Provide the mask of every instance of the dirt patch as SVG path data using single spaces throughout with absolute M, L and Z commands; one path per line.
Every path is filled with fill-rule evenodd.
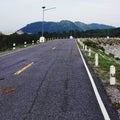
M 7 88 L 3 90 L 4 95 L 5 94 L 8 94 L 14 91 L 16 89 L 14 88 L 10 87 L 12 88 Z

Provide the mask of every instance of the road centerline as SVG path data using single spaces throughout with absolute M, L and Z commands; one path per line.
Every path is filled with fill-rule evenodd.
M 21 74 L 21 73 L 30 67 L 35 63 L 33 62 L 29 64 L 19 70 L 15 73 L 13 74 L 17 75 Z
M 52 50 L 55 50 L 56 48 L 57 47 L 53 47 Z

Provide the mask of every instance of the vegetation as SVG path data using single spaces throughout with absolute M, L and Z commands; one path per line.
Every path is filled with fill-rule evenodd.
M 104 48 L 98 45 L 100 44 L 93 42 L 89 40 L 85 40 L 84 43 L 86 45 L 89 47 L 91 47 L 93 49 L 98 51 L 99 49 L 103 51 L 104 51 Z
M 108 36 L 113 37 L 120 37 L 120 28 L 115 28 L 117 29 L 113 29 L 97 30 L 92 30 L 81 32 L 76 30 L 74 31 L 72 30 L 68 32 L 62 32 L 56 33 L 58 32 L 50 33 L 45 32 L 44 35 L 47 38 L 69 38 L 70 35 L 71 37 L 71 35 L 75 37 L 76 38 L 82 38 L 97 37 L 104 37 Z M 4 34 L 0 33 L 0 51 L 4 51 L 12 48 L 13 43 L 16 43 L 16 45 L 23 45 L 23 44 L 25 41 L 30 44 L 32 41 L 33 39 L 36 42 L 40 37 L 41 36 L 41 32 L 40 32 L 36 34 L 25 34 L 19 35 L 15 33 L 11 35 L 7 36 L 8 35 L 2 35 Z M 93 43 L 88 43 L 89 42 L 85 43 L 89 45 L 90 44 L 90 46 L 95 47 L 95 48 L 98 47 L 97 44 Z
M 29 35 L 25 34 L 21 35 L 15 34 L 13 34 L 9 36 L 4 35 L 0 35 L 0 51 L 4 51 L 8 49 L 12 48 L 14 42 L 15 43 L 17 44 L 15 45 L 23 45 L 25 41 L 29 44 L 30 43 L 32 43 L 32 39 L 33 41 L 36 37 L 33 35 Z
M 92 41 L 85 40 L 87 41 L 83 42 L 86 43 L 92 50 L 92 55 L 90 56 L 87 55 L 89 54 L 84 52 L 84 56 L 85 58 L 88 62 L 93 68 L 95 72 L 98 76 L 104 83 L 108 83 L 109 81 L 109 76 L 110 66 L 113 65 L 116 67 L 116 78 L 118 83 L 120 83 L 120 64 L 117 63 L 111 59 L 108 59 L 114 56 L 110 55 L 107 55 L 103 52 L 99 51 L 99 46 L 98 48 L 96 44 L 94 48 L 94 45 Z M 98 53 L 99 55 L 99 66 L 97 67 L 95 67 L 94 62 L 95 64 L 94 60 L 95 62 L 95 53 Z M 79 46 L 80 46 L 80 45 L 78 42 Z
M 110 80 L 110 66 L 113 65 L 114 65 L 116 69 L 116 73 L 115 75 L 117 80 L 117 84 L 113 86 L 116 88 L 119 90 L 120 90 L 120 63 L 116 63 L 113 59 L 114 59 L 114 56 L 111 54 L 109 54 L 109 55 L 104 52 L 101 52 L 101 49 L 100 51 L 97 43 L 95 46 L 95 42 L 87 40 L 85 40 L 84 43 L 85 44 L 89 46 L 92 50 L 92 52 L 91 56 L 88 56 L 88 52 L 87 52 L 83 50 L 82 50 L 84 57 L 86 60 L 91 66 L 94 70 L 94 71 L 103 83 L 103 84 L 105 87 L 109 87 L 110 85 L 109 80 L 110 82 L 109 78 Z M 112 102 L 113 109 L 114 107 L 116 110 L 120 110 L 120 104 L 118 100 L 115 102 L 116 101 Z M 95 64 L 95 53 L 98 53 L 99 55 L 99 66 L 96 67 Z M 116 99 L 115 97 L 108 93 L 108 96 L 112 99 Z M 82 46 L 81 42 L 78 41 L 78 45 L 81 47 L 82 47 L 81 44 Z
M 120 103 L 115 103 L 117 102 L 113 103 L 113 107 L 117 110 L 120 109 Z

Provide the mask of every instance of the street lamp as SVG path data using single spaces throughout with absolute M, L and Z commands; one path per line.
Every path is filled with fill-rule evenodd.
M 42 7 L 43 11 L 43 15 L 42 24 L 42 36 L 43 38 L 44 28 L 44 12 L 46 7 L 44 6 Z
M 56 7 L 45 9 L 47 7 L 43 6 L 42 9 L 43 9 L 43 13 L 42 24 L 42 36 L 40 38 L 40 42 L 45 42 L 44 31 L 44 12 L 48 10 L 55 9 Z
M 68 38 L 73 39 L 72 32 L 72 23 L 70 26 L 70 37 Z
M 42 24 L 42 36 L 41 36 L 39 41 L 41 42 L 45 42 L 45 37 L 43 36 L 44 34 L 44 12 L 46 7 L 44 6 L 41 8 L 43 9 L 43 13 Z

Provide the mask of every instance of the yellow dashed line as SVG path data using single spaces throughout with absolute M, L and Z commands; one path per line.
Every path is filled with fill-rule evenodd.
M 30 67 L 35 63 L 33 62 L 29 64 L 16 72 L 15 75 L 18 75 Z
M 55 50 L 56 48 L 57 47 L 53 47 L 52 50 Z

